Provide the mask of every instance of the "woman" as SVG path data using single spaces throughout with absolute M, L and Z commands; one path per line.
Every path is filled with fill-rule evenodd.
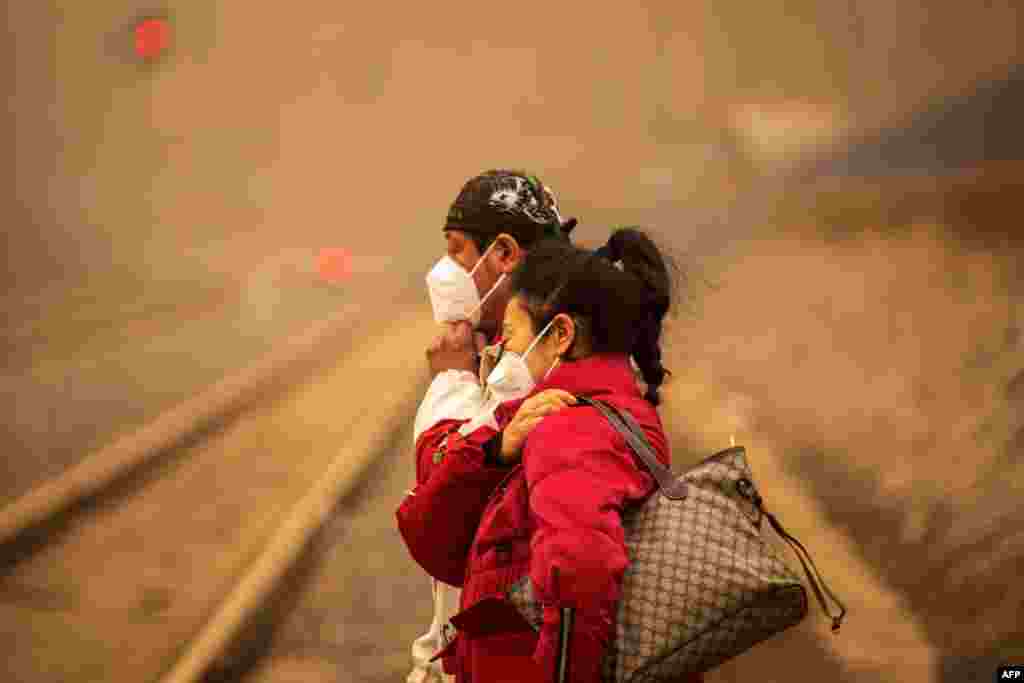
M 451 620 L 458 634 L 439 655 L 458 683 L 566 681 L 594 683 L 601 680 L 602 660 L 611 639 L 623 574 L 629 563 L 621 519 L 621 510 L 644 501 L 655 489 L 655 482 L 622 439 L 594 408 L 576 405 L 575 395 L 592 397 L 629 411 L 636 418 L 662 462 L 670 464 L 669 447 L 655 407 L 664 375 L 659 344 L 662 322 L 670 304 L 670 279 L 665 260 L 651 240 L 637 229 L 615 231 L 606 246 L 592 253 L 553 239 L 537 245 L 510 278 L 512 297 L 505 311 L 500 359 L 488 378 L 488 390 L 498 395 L 523 394 L 498 406 L 491 419 L 436 433 L 437 451 L 418 462 L 418 485 L 397 511 L 399 528 L 414 559 L 437 580 L 463 587 L 459 613 Z M 641 395 L 630 360 L 631 356 L 643 375 L 647 393 Z M 544 605 L 534 620 L 524 603 Z M 513 605 L 510 596 L 530 596 Z

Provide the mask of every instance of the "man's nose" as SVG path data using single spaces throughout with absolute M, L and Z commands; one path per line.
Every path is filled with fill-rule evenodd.
M 451 331 L 453 337 L 459 340 L 471 338 L 472 330 L 472 324 L 466 320 L 461 320 L 451 323 Z

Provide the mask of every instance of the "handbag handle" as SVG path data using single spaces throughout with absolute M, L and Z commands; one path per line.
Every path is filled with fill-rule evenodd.
M 640 426 L 628 411 L 616 408 L 604 402 L 577 395 L 578 402 L 596 408 L 623 437 L 631 448 L 641 459 L 659 486 L 662 495 L 671 500 L 679 501 L 685 499 L 688 493 L 688 485 L 684 480 L 678 479 L 672 474 L 671 470 L 660 462 Z

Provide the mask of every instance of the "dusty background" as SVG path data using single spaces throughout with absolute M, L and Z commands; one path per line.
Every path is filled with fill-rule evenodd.
M 720 2 L 601 6 L 575 2 L 545 8 L 399 4 L 169 2 L 165 5 L 107 1 L 89 3 L 7 2 L 2 65 L 6 93 L 2 172 L 4 351 L 0 475 L 5 501 L 268 349 L 274 341 L 354 296 L 372 301 L 374 277 L 418 283 L 442 246 L 438 230 L 446 206 L 467 176 L 493 166 L 529 166 L 555 188 L 584 242 L 599 243 L 616 222 L 647 223 L 690 271 L 691 313 L 675 320 L 668 345 L 676 382 L 666 410 L 681 447 L 719 448 L 732 431 L 762 453 L 761 477 L 814 502 L 816 513 L 787 521 L 819 556 L 845 542 L 871 577 L 842 576 L 844 562 L 822 568 L 842 595 L 844 584 L 882 586 L 912 629 L 862 652 L 803 649 L 809 659 L 830 652 L 849 677 L 868 660 L 878 680 L 907 680 L 886 667 L 908 659 L 902 644 L 927 653 L 934 681 L 984 680 L 998 659 L 1021 659 L 1021 543 L 1022 371 L 1019 189 L 1020 185 L 1020 8 L 1008 0 L 980 6 L 939 2 Z M 165 60 L 144 66 L 132 58 L 130 27 L 145 11 L 166 11 L 174 22 L 174 48 Z M 353 276 L 340 288 L 317 280 L 314 263 L 321 247 L 345 247 L 353 253 Z M 387 301 L 369 325 L 391 324 Z M 810 168 L 800 180 L 783 171 Z

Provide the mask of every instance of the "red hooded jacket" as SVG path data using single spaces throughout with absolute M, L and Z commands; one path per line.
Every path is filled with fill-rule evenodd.
M 545 418 L 527 438 L 520 463 L 508 468 L 485 461 L 485 448 L 496 432 L 486 425 L 464 437 L 454 431 L 462 421 L 444 420 L 422 434 L 417 443 L 417 485 L 397 511 L 398 526 L 412 556 L 432 577 L 462 588 L 460 612 L 451 620 L 459 632 L 442 654 L 446 671 L 455 674 L 457 683 L 558 682 L 559 655 L 569 652 L 566 682 L 599 683 L 602 661 L 613 630 L 623 574 L 629 564 L 620 511 L 645 500 L 655 489 L 655 482 L 619 434 L 594 407 L 569 407 Z M 656 409 L 640 395 L 627 355 L 598 353 L 582 360 L 561 363 L 531 394 L 553 388 L 599 399 L 629 411 L 636 418 L 662 463 L 670 464 L 668 444 Z M 543 609 L 543 624 L 537 633 L 505 598 L 507 589 L 527 576 Z M 499 427 L 504 429 L 524 399 L 501 404 L 494 414 Z M 570 634 L 560 633 L 565 607 L 574 610 Z

